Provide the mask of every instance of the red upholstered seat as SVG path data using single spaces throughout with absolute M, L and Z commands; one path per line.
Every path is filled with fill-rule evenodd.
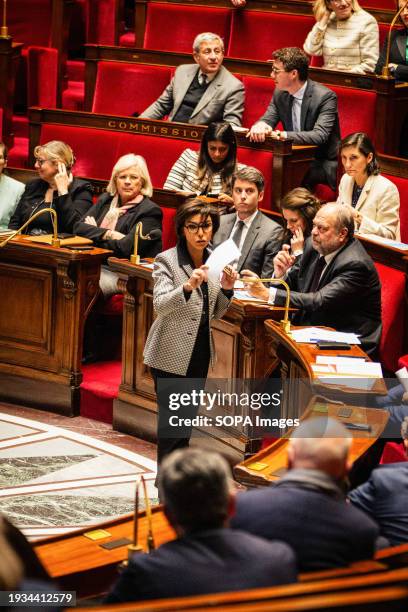
M 296 46 L 302 48 L 307 35 L 312 28 L 315 22 L 313 17 L 297 15 L 252 11 L 234 11 L 232 20 L 230 40 L 227 56 L 265 61 L 270 58 L 273 51 L 282 47 Z
M 117 40 L 118 34 L 117 30 L 118 26 L 117 21 L 118 17 L 120 0 L 87 0 L 86 19 L 86 26 L 87 30 L 86 34 L 87 42 L 90 43 L 105 45 L 113 45 L 117 44 Z
M 271 197 L 272 191 L 272 173 L 273 153 L 268 151 L 257 150 L 253 148 L 238 147 L 238 160 L 239 162 L 256 168 L 261 171 L 265 179 L 265 192 L 263 201 L 260 207 L 270 210 L 272 207 Z
M 225 49 L 228 45 L 231 15 L 231 10 L 227 8 L 220 8 L 197 6 L 190 6 L 173 4 L 147 3 L 147 13 L 145 35 L 143 47 L 149 49 L 155 49 L 180 52 L 191 53 L 193 40 L 197 34 L 208 31 L 219 34 L 224 41 Z
M 354 132 L 364 132 L 368 134 L 371 139 L 375 140 L 375 119 L 376 93 L 374 92 L 331 85 L 330 88 L 337 94 L 341 136 L 342 138 Z
M 131 115 L 135 112 L 140 113 L 158 97 L 171 80 L 171 68 L 163 66 L 153 66 L 116 62 L 109 62 L 103 61 L 98 63 L 98 69 L 92 111 L 96 113 L 106 113 L 114 115 Z
M 57 95 L 58 63 L 58 53 L 57 49 L 34 46 L 29 46 L 27 50 L 27 75 L 28 79 L 27 96 L 28 106 L 56 107 Z
M 408 460 L 403 443 L 387 442 L 384 448 L 380 461 L 380 465 L 386 464 L 406 461 Z
M 119 45 L 122 46 L 128 47 L 132 47 L 136 46 L 135 32 L 127 32 L 119 36 Z
M 13 38 L 15 42 L 22 42 L 26 45 L 34 45 L 46 47 L 50 46 L 50 39 L 52 20 L 52 0 L 19 0 L 14 0 L 7 3 L 7 24 L 9 29 L 9 33 Z
M 173 247 L 176 243 L 176 236 L 174 224 L 174 220 L 176 212 L 176 209 L 164 207 L 162 207 L 163 218 L 162 235 L 162 239 L 163 251 Z
M 399 358 L 398 365 L 398 367 L 399 369 L 405 367 L 408 369 L 408 354 Z
M 374 262 L 379 275 L 381 283 L 381 291 L 382 321 L 383 325 L 380 349 L 380 359 L 382 364 L 385 369 L 393 372 L 398 368 L 398 360 L 403 351 L 403 343 L 406 318 L 405 277 L 404 273 L 379 263 Z
M 314 187 L 314 192 L 317 198 L 318 198 L 323 202 L 331 202 L 336 201 L 337 197 L 337 195 L 328 185 L 324 184 L 319 184 Z
M 360 4 L 365 10 L 369 11 L 370 8 L 387 9 L 392 11 L 396 11 L 396 4 L 394 0 L 360 0 Z
M 275 83 L 271 77 L 260 77 L 244 75 L 242 79 L 245 89 L 245 105 L 242 126 L 250 127 L 264 114 L 271 100 L 275 87 Z
M 402 242 L 408 243 L 408 178 L 398 177 L 384 174 L 384 176 L 394 183 L 397 187 L 400 195 L 400 213 L 399 211 L 400 220 L 401 238 Z

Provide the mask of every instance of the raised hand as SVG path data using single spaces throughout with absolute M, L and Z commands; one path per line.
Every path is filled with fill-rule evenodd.
M 256 297 L 263 300 L 268 301 L 269 295 L 269 291 L 261 282 L 257 282 L 256 279 L 260 279 L 257 274 L 249 270 L 243 270 L 240 277 L 244 284 L 244 288 L 251 296 Z
M 280 250 L 273 260 L 274 266 L 274 276 L 277 278 L 282 278 L 286 273 L 289 268 L 293 265 L 295 261 L 295 257 L 290 254 L 290 245 L 284 244 L 281 251 Z
M 73 177 L 71 173 L 67 174 L 67 169 L 64 163 L 58 161 L 58 172 L 54 177 L 54 181 L 58 191 L 59 196 L 68 194 L 68 188 L 72 181 Z
M 191 292 L 199 287 L 203 282 L 207 282 L 208 278 L 208 266 L 203 265 L 199 268 L 195 269 L 189 279 L 189 281 L 184 284 L 183 287 L 186 291 Z

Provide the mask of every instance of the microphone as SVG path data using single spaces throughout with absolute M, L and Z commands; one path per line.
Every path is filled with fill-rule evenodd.
M 381 77 L 389 78 L 390 76 L 389 61 L 391 41 L 391 33 L 394 26 L 401 13 L 405 9 L 408 4 L 408 1 L 400 8 L 394 17 L 390 25 L 388 34 L 386 52 L 385 63 L 382 69 Z
M 53 236 L 51 241 L 51 245 L 55 247 L 60 247 L 61 245 L 59 238 L 58 240 L 57 221 L 57 215 L 56 211 L 52 208 L 46 208 L 37 212 L 28 219 L 20 228 L 16 230 L 2 242 L 0 244 L 0 248 L 4 247 L 5 245 L 23 230 L 34 220 L 38 217 L 45 213 L 50 213 L 52 221 L 53 229 Z
M 137 265 L 140 264 L 140 257 L 138 254 L 138 244 L 139 238 L 143 240 L 154 240 L 160 238 L 163 232 L 160 229 L 156 228 L 152 230 L 147 235 L 143 235 L 142 230 L 143 232 L 143 227 L 142 222 L 138 222 L 136 226 L 134 240 L 134 248 L 133 253 L 130 257 L 130 262 Z

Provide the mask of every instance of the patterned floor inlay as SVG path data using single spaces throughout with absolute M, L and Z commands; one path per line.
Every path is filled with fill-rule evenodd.
M 156 465 L 154 461 L 136 453 L 76 432 L 5 413 L 0 413 L 0 511 L 10 518 L 32 540 L 89 526 L 132 512 L 135 483 L 142 473 L 147 482 L 151 503 L 157 503 L 157 490 L 154 485 Z

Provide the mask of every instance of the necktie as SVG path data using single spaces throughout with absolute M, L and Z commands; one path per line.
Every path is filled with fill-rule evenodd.
M 309 292 L 314 292 L 317 290 L 322 272 L 326 265 L 325 257 L 321 256 L 320 256 L 318 260 L 316 262 L 311 283 L 309 290 Z
M 298 111 L 299 107 L 299 103 L 300 101 L 295 97 L 293 97 L 292 108 L 292 117 L 293 131 L 300 131 L 300 123 L 298 119 L 299 117 Z
M 207 75 L 202 73 L 200 76 L 200 85 L 202 86 L 206 86 L 207 84 Z
M 244 228 L 244 222 L 240 219 L 237 224 L 234 232 L 232 236 L 232 239 L 239 249 L 242 233 Z

